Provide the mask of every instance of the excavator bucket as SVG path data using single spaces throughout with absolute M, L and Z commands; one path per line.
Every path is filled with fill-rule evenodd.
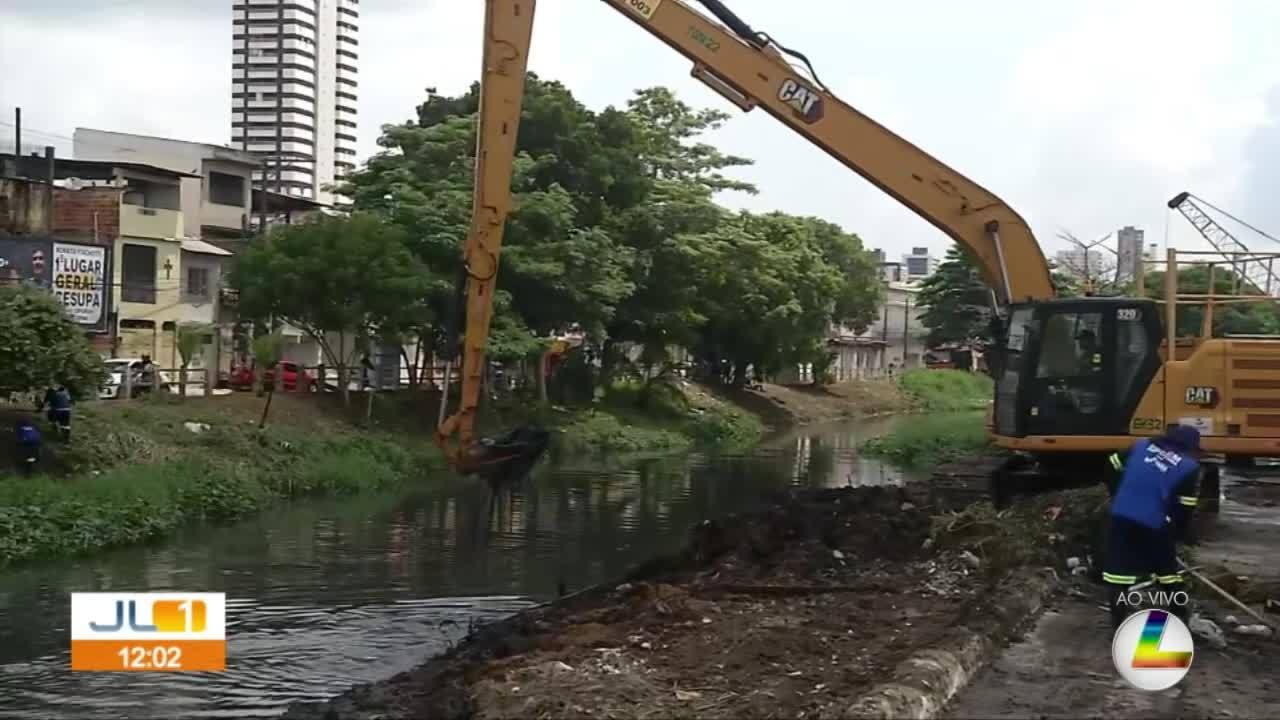
M 550 432 L 535 426 L 522 426 L 493 438 L 484 438 L 467 449 L 464 465 L 467 469 L 486 478 L 492 484 L 502 484 L 515 482 L 525 477 L 547 449 L 550 439 Z

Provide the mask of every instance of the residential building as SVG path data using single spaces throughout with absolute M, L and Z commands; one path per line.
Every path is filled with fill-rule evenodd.
M 887 282 L 900 282 L 905 280 L 905 273 L 904 264 L 896 261 L 888 261 L 884 250 L 880 248 L 873 248 L 870 253 L 879 270 L 882 281 Z
M 187 174 L 181 178 L 180 207 L 185 219 L 184 236 L 209 241 L 242 240 L 247 234 L 254 211 L 252 181 L 254 170 L 261 165 L 261 159 L 252 154 L 224 146 L 151 136 L 78 127 L 74 133 L 73 155 L 77 160 L 124 161 L 146 164 Z
M 878 321 L 865 331 L 861 337 L 881 340 L 883 346 L 879 356 L 873 359 L 868 369 L 871 374 L 884 374 L 891 366 L 897 371 L 918 367 L 923 363 L 927 330 L 922 321 L 923 311 L 918 302 L 920 287 L 918 283 L 890 282 L 885 285 L 885 298 Z
M 358 89 L 357 77 L 359 0 L 233 0 L 232 89 L 232 144 L 266 160 L 254 179 L 277 192 L 332 204 L 335 198 L 326 188 L 355 168 Z
M 1117 242 L 1117 280 L 1123 282 L 1133 279 L 1137 274 L 1145 255 L 1144 231 L 1131 226 L 1125 226 L 1116 232 Z
M 924 341 L 928 331 L 922 321 L 923 313 L 916 300 L 921 288 L 918 283 L 886 282 L 885 287 L 885 301 L 876 322 L 859 333 L 848 327 L 832 327 L 828 334 L 827 345 L 834 358 L 829 370 L 833 380 L 837 382 L 861 378 L 874 377 L 922 366 L 926 350 Z M 775 380 L 783 384 L 812 382 L 814 369 L 807 363 L 783 370 Z
M 51 163 L 43 157 L 8 158 L 14 177 L 53 179 L 46 192 L 52 212 L 49 229 L 55 234 L 78 229 L 81 234 L 94 239 L 93 244 L 112 247 L 104 274 L 96 283 L 116 290 L 103 297 L 110 302 L 106 330 L 112 340 L 104 352 L 117 357 L 151 356 L 162 368 L 180 365 L 175 342 L 179 322 L 208 322 L 218 315 L 211 285 L 216 275 L 203 271 L 229 253 L 187 236 L 183 205 L 183 182 L 201 175 L 134 162 L 57 159 Z M 220 352 L 220 338 L 214 335 L 194 367 L 213 367 Z M 54 272 L 58 271 L 56 253 L 52 259 Z
M 938 268 L 939 260 L 931 255 L 927 247 L 913 247 L 911 252 L 903 256 L 903 265 L 905 269 L 905 276 L 903 280 L 908 282 L 922 280 L 932 274 Z

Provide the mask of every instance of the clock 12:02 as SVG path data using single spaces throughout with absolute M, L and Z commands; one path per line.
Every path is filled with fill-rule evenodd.
M 181 659 L 182 651 L 180 647 L 172 646 L 156 646 L 152 647 L 132 646 L 123 646 L 116 653 L 122 659 L 122 668 L 129 669 L 177 670 L 181 669 Z

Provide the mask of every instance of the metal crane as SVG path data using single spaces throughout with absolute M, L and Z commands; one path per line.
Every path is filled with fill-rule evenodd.
M 1168 207 L 1179 211 L 1215 249 L 1231 262 L 1237 277 L 1248 283 L 1253 291 L 1262 294 L 1275 296 L 1280 294 L 1280 278 L 1273 266 L 1272 257 L 1265 260 L 1248 259 L 1251 252 L 1240 240 L 1220 225 L 1198 204 L 1196 199 L 1210 207 L 1215 206 L 1189 192 L 1181 192 L 1167 202 Z

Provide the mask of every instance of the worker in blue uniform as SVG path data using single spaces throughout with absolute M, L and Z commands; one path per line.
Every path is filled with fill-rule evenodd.
M 1111 521 L 1103 579 L 1111 591 L 1110 606 L 1113 626 L 1118 627 L 1134 610 L 1125 602 L 1130 586 L 1155 578 L 1157 588 L 1171 595 L 1185 589 L 1176 554 L 1176 542 L 1189 538 L 1191 517 L 1198 500 L 1200 433 L 1189 425 L 1172 425 L 1162 437 L 1139 440 L 1122 459 L 1117 453 L 1108 459 L 1119 477 L 1112 492 Z M 1173 603 L 1169 611 L 1185 622 L 1189 620 L 1189 605 Z

